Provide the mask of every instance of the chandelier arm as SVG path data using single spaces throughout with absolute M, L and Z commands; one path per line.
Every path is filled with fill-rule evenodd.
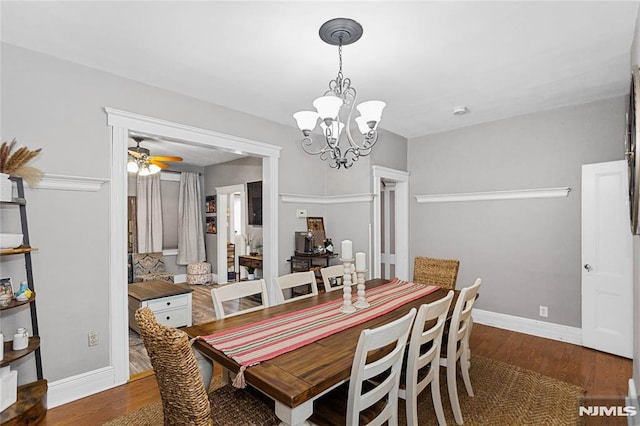
M 329 149 L 326 144 L 323 148 L 316 152 L 309 149 L 307 148 L 313 145 L 314 141 L 311 136 L 310 134 L 309 136 L 305 136 L 301 141 L 301 145 L 303 149 L 307 154 L 314 155 L 320 155 L 327 151 Z

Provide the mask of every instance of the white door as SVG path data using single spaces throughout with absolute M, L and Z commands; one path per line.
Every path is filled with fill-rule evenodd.
M 582 169 L 582 336 L 583 346 L 630 358 L 632 357 L 632 238 L 628 211 L 627 180 L 627 165 L 625 160 L 586 165 Z

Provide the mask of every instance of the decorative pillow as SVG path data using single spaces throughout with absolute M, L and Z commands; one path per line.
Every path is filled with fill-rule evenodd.
M 139 277 L 149 274 L 158 273 L 165 273 L 166 269 L 162 253 L 160 252 L 153 253 L 132 253 L 133 269 L 134 281 L 139 281 Z

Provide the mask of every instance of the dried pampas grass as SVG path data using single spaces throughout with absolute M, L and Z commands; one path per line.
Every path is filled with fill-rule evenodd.
M 25 147 L 18 148 L 15 152 L 11 153 L 17 142 L 15 138 L 11 143 L 3 142 L 0 148 L 0 173 L 8 174 L 11 176 L 17 176 L 23 178 L 30 187 L 36 186 L 43 176 L 43 172 L 36 168 L 25 165 L 41 152 L 41 149 L 31 150 Z

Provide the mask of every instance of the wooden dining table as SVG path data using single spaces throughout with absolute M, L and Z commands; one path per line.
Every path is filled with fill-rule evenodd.
M 284 425 L 303 425 L 313 413 L 313 401 L 349 379 L 353 360 L 359 336 L 362 330 L 376 327 L 402 317 L 412 308 L 435 301 L 446 296 L 449 290 L 439 289 L 434 292 L 405 304 L 388 313 L 288 352 L 248 368 L 243 372 L 246 382 L 275 401 L 275 412 Z M 269 307 L 261 310 L 196 325 L 182 329 L 191 337 L 204 336 L 265 320 L 283 314 L 300 310 L 343 297 L 343 291 L 333 291 L 293 302 Z M 205 356 L 229 370 L 235 373 L 239 371 L 240 365 L 220 351 L 215 349 L 203 340 L 198 339 L 194 343 L 194 347 Z M 366 288 L 370 289 L 390 282 L 385 279 L 374 279 L 366 282 Z M 449 317 L 452 313 L 458 293 L 456 292 L 449 311 Z

